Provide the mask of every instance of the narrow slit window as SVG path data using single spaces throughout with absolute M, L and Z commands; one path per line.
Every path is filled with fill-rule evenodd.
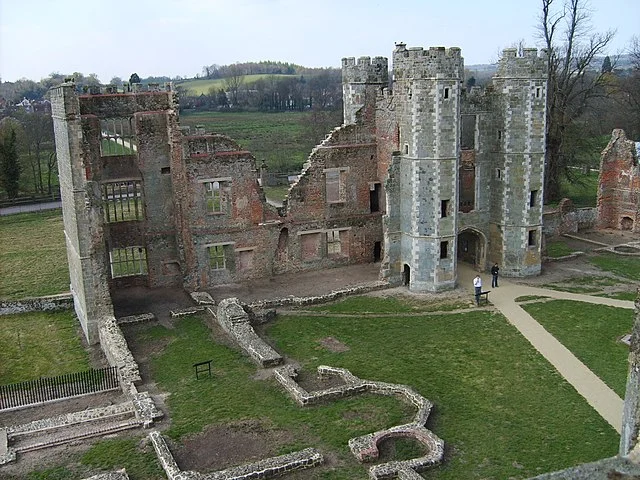
M 531 207 L 535 207 L 537 203 L 538 194 L 538 190 L 532 190 L 530 193 L 530 197 L 529 206 Z
M 446 87 L 444 89 L 444 99 L 449 99 L 449 89 L 450 88 Z
M 451 202 L 447 199 L 448 200 L 442 200 L 441 203 L 441 218 L 444 218 L 448 216 L 449 202 Z
M 449 242 L 448 241 L 444 241 L 440 243 L 440 259 L 444 259 L 448 258 L 448 246 Z
M 537 239 L 536 230 L 529 230 L 528 235 L 528 246 L 535 246 L 537 243 Z

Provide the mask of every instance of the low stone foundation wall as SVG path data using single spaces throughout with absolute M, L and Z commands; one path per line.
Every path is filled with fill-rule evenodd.
M 249 355 L 256 363 L 264 368 L 278 365 L 282 363 L 283 359 L 280 355 L 257 335 L 250 323 L 249 316 L 240 303 L 237 298 L 229 298 L 221 301 L 214 316 L 223 329 L 236 340 L 242 349 L 246 351 Z
M 149 435 L 152 441 L 157 457 L 169 480 L 185 480 L 189 479 L 206 480 L 247 480 L 259 478 L 264 479 L 282 475 L 297 470 L 310 468 L 321 464 L 324 460 L 322 454 L 315 449 L 310 448 L 288 454 L 270 458 L 220 471 L 207 474 L 180 470 L 163 438 L 159 432 L 153 431 Z
M 13 301 L 0 301 L 0 315 L 17 314 L 38 311 L 51 311 L 72 310 L 74 307 L 72 294 L 68 293 L 57 295 L 24 299 Z
M 127 394 L 130 385 L 141 381 L 138 366 L 129 349 L 125 338 L 114 317 L 109 317 L 100 323 L 99 333 L 100 344 L 110 365 L 117 367 L 120 373 L 121 382 L 123 389 Z
M 402 437 L 415 439 L 426 447 L 428 453 L 421 457 L 408 460 L 383 463 L 370 468 L 369 475 L 372 479 L 394 478 L 417 479 L 421 478 L 417 473 L 440 463 L 444 454 L 444 442 L 425 427 L 433 404 L 414 390 L 405 385 L 385 383 L 360 379 L 345 369 L 323 366 L 318 366 L 318 375 L 323 376 L 340 376 L 345 385 L 309 393 L 296 382 L 297 372 L 294 367 L 288 365 L 275 370 L 274 374 L 277 380 L 294 399 L 302 406 L 310 405 L 364 393 L 371 393 L 389 396 L 397 396 L 418 409 L 413 422 L 379 431 L 349 440 L 350 451 L 362 462 L 374 461 L 379 455 L 378 445 L 385 439 Z

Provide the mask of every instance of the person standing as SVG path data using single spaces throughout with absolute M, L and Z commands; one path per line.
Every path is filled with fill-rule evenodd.
M 482 280 L 479 274 L 477 274 L 473 281 L 473 285 L 475 290 L 475 295 L 477 306 L 479 306 L 479 302 L 480 294 L 482 290 Z
M 492 268 L 491 267 L 492 281 L 492 288 L 497 288 L 498 286 L 498 281 L 499 267 L 497 263 L 496 262 Z

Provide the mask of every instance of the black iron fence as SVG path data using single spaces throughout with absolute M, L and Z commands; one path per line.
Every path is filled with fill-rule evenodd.
M 118 367 L 108 367 L 101 369 L 95 369 L 53 377 L 45 377 L 35 380 L 5 385 L 0 385 L 0 410 L 42 403 L 55 400 L 92 393 L 96 393 L 110 390 L 119 389 Z

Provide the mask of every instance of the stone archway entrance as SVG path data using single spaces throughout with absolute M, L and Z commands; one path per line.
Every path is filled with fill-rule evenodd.
M 457 260 L 472 265 L 474 269 L 482 271 L 486 266 L 486 237 L 480 232 L 473 229 L 466 229 L 458 233 L 457 242 Z

